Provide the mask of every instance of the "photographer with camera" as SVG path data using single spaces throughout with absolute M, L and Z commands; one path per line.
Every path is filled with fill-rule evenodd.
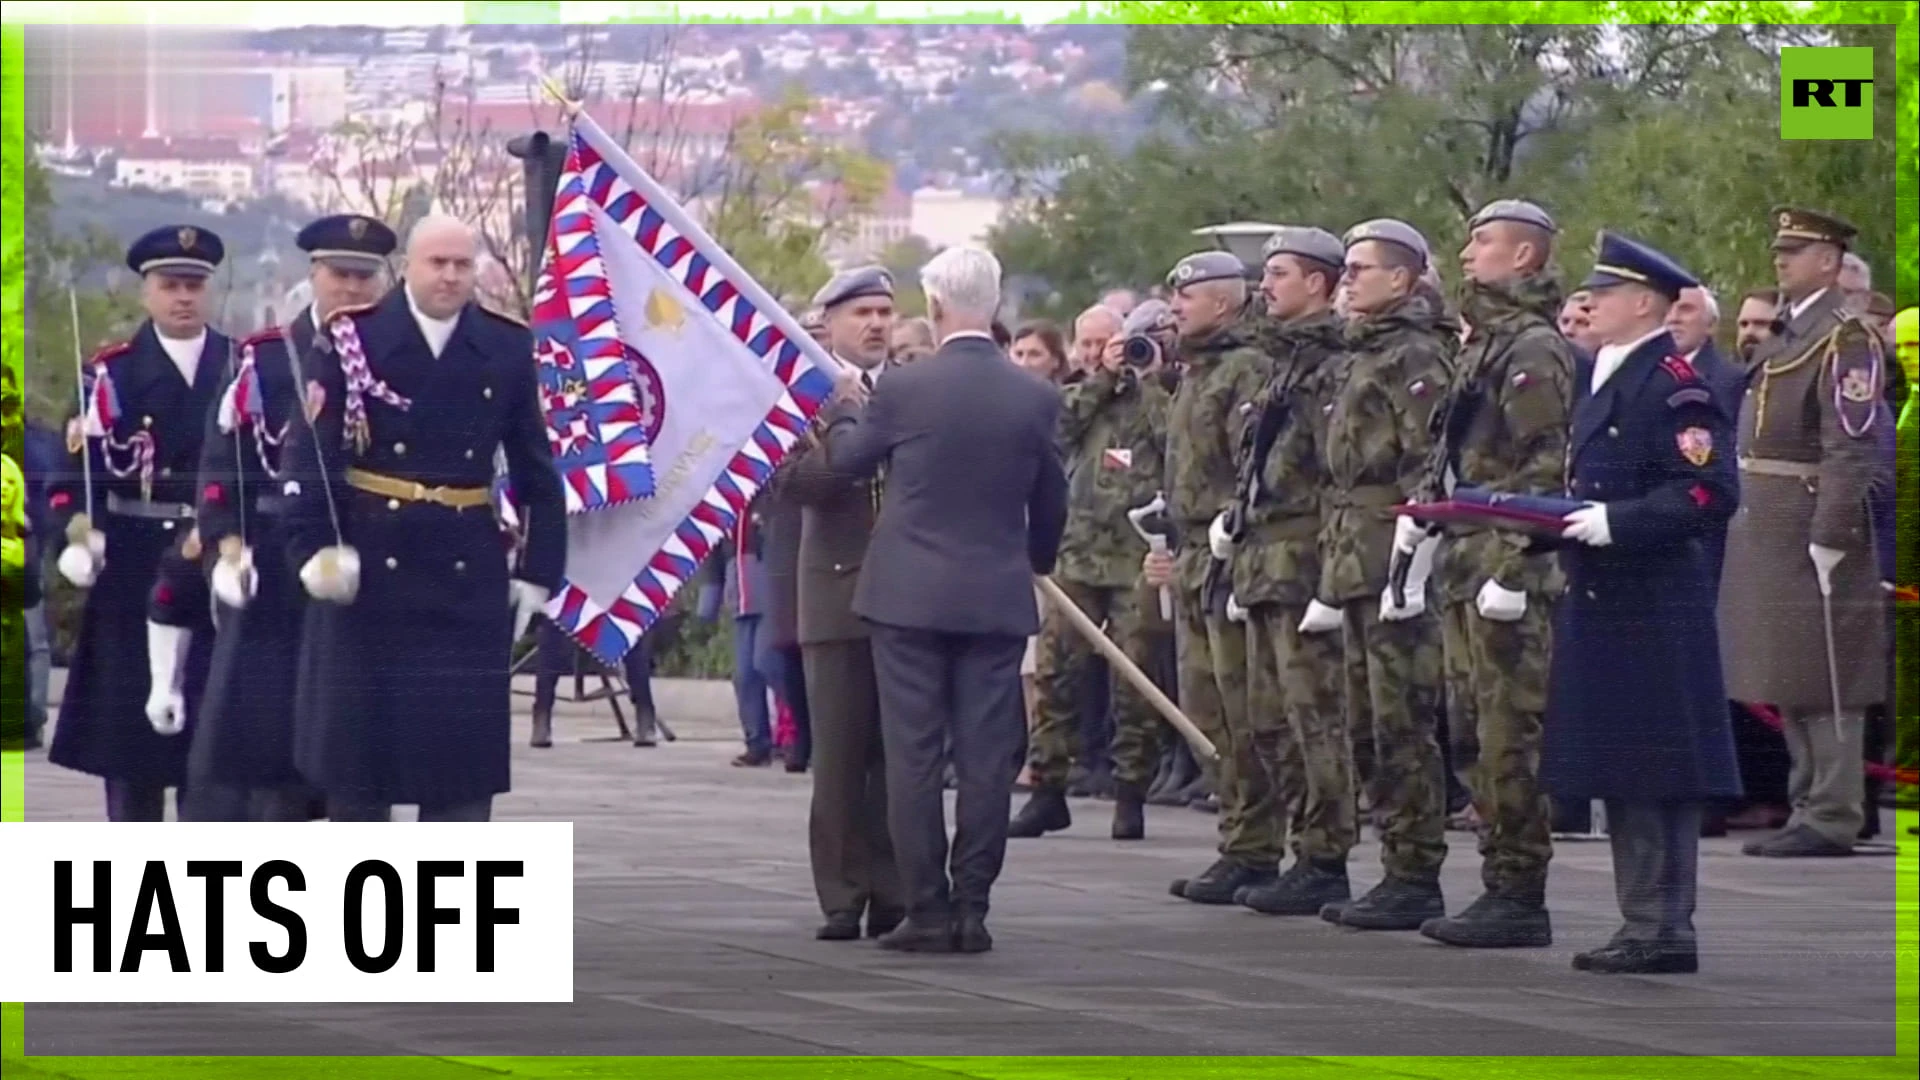
M 1098 624 L 1104 622 L 1113 641 L 1144 667 L 1152 649 L 1142 591 L 1136 588 L 1142 541 L 1126 517 L 1129 510 L 1152 501 L 1163 480 L 1166 419 L 1171 398 L 1157 378 L 1174 346 L 1174 327 L 1168 306 L 1156 301 L 1140 306 L 1101 352 L 1098 364 L 1085 378 L 1064 388 L 1059 438 L 1070 476 L 1068 519 L 1054 578 L 1074 603 Z M 1080 691 L 1092 648 L 1056 609 L 1048 608 L 1037 655 L 1038 707 L 1029 742 L 1029 770 L 1034 792 L 1010 824 L 1009 837 L 1035 837 L 1071 826 L 1066 787 L 1072 760 L 1086 756 L 1079 737 Z M 1137 692 L 1122 682 L 1113 689 L 1116 715 L 1111 750 L 1115 784 L 1114 839 L 1140 839 L 1144 834 L 1144 793 L 1159 763 L 1161 721 Z

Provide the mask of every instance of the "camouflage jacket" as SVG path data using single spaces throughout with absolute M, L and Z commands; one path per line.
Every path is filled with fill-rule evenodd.
M 1462 311 L 1471 332 L 1461 351 L 1448 393 L 1434 414 L 1435 448 L 1428 465 L 1429 495 L 1444 491 L 1443 474 L 1450 465 L 1456 483 L 1515 493 L 1556 494 L 1563 487 L 1574 389 L 1573 349 L 1555 327 L 1562 294 L 1552 278 L 1538 275 L 1504 286 L 1470 286 Z M 1453 528 L 1436 553 L 1433 584 L 1440 602 L 1472 602 L 1487 579 L 1534 596 L 1555 596 L 1565 587 L 1557 557 L 1550 552 L 1528 555 L 1529 537 L 1507 530 Z
M 1328 476 L 1320 550 L 1322 561 L 1318 600 L 1333 606 L 1376 599 L 1387 586 L 1394 522 L 1391 506 L 1410 500 L 1423 488 L 1431 445 L 1430 418 L 1450 382 L 1452 360 L 1458 346 L 1458 328 L 1430 298 L 1415 294 L 1349 327 L 1347 350 L 1332 370 L 1324 461 Z
M 1171 521 L 1177 531 L 1176 584 L 1183 591 L 1196 593 L 1202 590 L 1211 560 L 1207 531 L 1214 518 L 1229 507 L 1236 494 L 1236 453 L 1254 399 L 1265 382 L 1269 362 L 1257 343 L 1253 322 L 1244 319 L 1180 346 L 1188 366 L 1169 405 L 1164 486 Z
M 1147 547 L 1129 521 L 1126 512 L 1152 501 L 1165 475 L 1163 452 L 1170 396 L 1156 379 L 1141 379 L 1135 368 L 1123 367 L 1116 371 L 1099 370 L 1064 388 L 1060 440 L 1070 479 L 1068 517 L 1055 576 L 1090 586 L 1124 588 L 1136 583 Z
M 1270 337 L 1271 377 L 1257 399 L 1245 431 L 1240 469 L 1243 499 L 1247 499 L 1242 532 L 1235 553 L 1232 578 L 1235 598 L 1244 607 L 1276 603 L 1303 604 L 1312 599 L 1321 573 L 1318 546 L 1325 481 L 1324 454 L 1329 376 L 1344 346 L 1343 321 L 1330 311 L 1277 325 Z

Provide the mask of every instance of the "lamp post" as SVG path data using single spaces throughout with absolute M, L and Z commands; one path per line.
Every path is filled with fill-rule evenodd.
M 1262 249 L 1267 240 L 1283 227 L 1268 223 L 1241 221 L 1194 229 L 1193 235 L 1211 238 L 1217 247 L 1234 255 L 1245 265 L 1249 280 L 1257 281 L 1260 277 L 1263 260 Z
M 566 140 L 556 140 L 543 131 L 537 130 L 531 134 L 514 138 L 507 143 L 508 153 L 523 162 L 525 201 L 525 226 L 529 242 L 529 265 L 524 269 L 530 288 L 539 268 L 561 174 L 564 170 L 569 148 Z

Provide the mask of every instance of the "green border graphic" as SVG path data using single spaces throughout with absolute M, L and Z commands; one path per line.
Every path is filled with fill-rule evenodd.
M 21 1005 L 0 1005 L 0 1071 L 10 1080 L 112 1080 L 123 1077 L 217 1080 L 342 1075 L 364 1080 L 468 1080 L 485 1076 L 587 1080 L 608 1076 L 782 1078 L 978 1077 L 999 1080 L 1065 1080 L 1071 1078 L 1230 1080 L 1278 1075 L 1346 1078 L 1371 1075 L 1478 1080 L 1547 1076 L 1576 1078 L 1655 1077 L 1688 1080 L 1788 1076 L 1810 1080 L 1875 1080 L 1916 1074 L 1916 841 L 1905 833 L 1917 815 L 1905 810 L 1898 819 L 1896 1055 L 1858 1058 L 1487 1057 L 1315 1058 L 824 1058 L 404 1057 L 292 1058 L 24 1057 Z M 1419 3 L 1358 0 L 1351 2 L 1128 2 L 1084 5 L 1061 21 L 1119 23 L 1315 23 L 1438 24 L 1592 23 L 1851 24 L 1894 26 L 1897 76 L 1896 297 L 1914 303 L 1920 240 L 1916 235 L 1916 5 L 1904 2 L 1636 2 L 1453 0 Z M 0 193 L 0 248 L 5 270 L 0 340 L 7 365 L 22 363 L 22 165 L 24 149 L 23 36 L 19 22 L 9 22 L 0 36 L 0 101 L 4 117 L 4 191 Z M 980 23 L 1016 20 L 1019 6 L 963 13 L 932 5 L 710 5 L 633 4 L 633 21 L 896 22 Z M 19 5 L 7 18 L 103 23 L 160 20 L 218 25 L 247 22 L 242 4 L 159 5 L 103 3 L 83 5 Z M 549 2 L 468 2 L 461 6 L 466 22 L 503 24 L 606 20 L 600 4 L 590 20 Z M 0 757 L 0 821 L 23 821 L 23 757 L 17 752 Z M 453 4 L 409 4 L 422 23 L 452 13 Z M 753 19 L 734 14 L 744 7 L 781 11 L 776 17 Z M 1058 18 L 1061 5 L 1049 5 L 1044 16 Z

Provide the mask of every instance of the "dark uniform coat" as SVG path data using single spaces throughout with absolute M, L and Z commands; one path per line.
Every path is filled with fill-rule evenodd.
M 1663 331 L 1636 348 L 1595 395 L 1591 390 L 1591 364 L 1582 363 L 1576 377 L 1568 482 L 1570 496 L 1607 505 L 1612 544 L 1601 548 L 1564 541 L 1561 553 L 1569 589 L 1558 605 L 1540 778 L 1550 794 L 1565 799 L 1611 798 L 1640 803 L 1695 802 L 1739 796 L 1741 788 L 1726 704 L 1704 541 L 1733 513 L 1739 498 L 1738 478 L 1727 450 L 1732 426 L 1697 373 L 1676 355 L 1672 338 Z
M 1880 405 L 1882 372 L 1871 329 L 1843 312 L 1838 288 L 1827 290 L 1755 353 L 1752 375 L 1739 416 L 1742 504 L 1729 529 L 1719 609 L 1729 694 L 1735 699 L 1795 710 L 1833 711 L 1822 608 L 1810 543 L 1846 552 L 1833 573 L 1832 611 L 1843 708 L 1855 710 L 1886 701 L 1888 640 L 1887 609 L 1871 521 L 1870 490 L 1887 473 L 1878 437 L 1891 418 Z
M 211 671 L 199 707 L 189 765 L 190 779 L 253 788 L 292 786 L 300 779 L 293 760 L 293 721 L 298 657 L 307 596 L 288 560 L 287 514 L 293 503 L 283 490 L 290 473 L 286 444 L 304 423 L 305 382 L 325 378 L 333 362 L 331 351 L 314 349 L 315 331 L 310 310 L 300 312 L 288 328 L 269 327 L 238 344 L 238 363 L 253 363 L 245 394 L 259 393 L 257 416 L 241 415 L 233 430 L 222 432 L 218 407 L 210 414 L 200 467 L 199 530 L 208 566 L 218 558 L 222 540 L 236 536 L 250 546 L 259 585 L 244 609 L 220 608 Z M 289 335 L 300 356 L 301 375 L 297 378 L 286 342 Z
M 51 763 L 108 779 L 143 785 L 180 786 L 185 780 L 197 698 L 205 682 L 213 646 L 210 612 L 204 605 L 180 616 L 192 634 L 183 689 L 188 708 L 186 730 L 171 736 L 155 733 L 144 712 L 149 690 L 146 622 L 163 554 L 178 548 L 190 529 L 207 414 L 217 399 L 229 361 L 231 340 L 209 328 L 191 385 L 165 351 L 151 322 L 144 322 L 132 338 L 95 355 L 87 382 L 98 390 L 103 377 L 118 408 L 105 439 L 89 438 L 83 451 L 88 455 L 93 493 L 93 527 L 106 535 L 104 565 L 87 594 L 49 757 Z M 86 510 L 85 477 L 78 463 L 48 491 L 56 527 L 63 531 L 72 514 Z M 138 458 L 144 446 L 151 446 L 150 491 L 144 492 Z M 48 537 L 49 545 L 64 545 L 64 538 Z
M 346 545 L 356 549 L 362 568 L 358 594 L 350 604 L 308 603 L 295 723 L 295 762 L 302 776 L 334 801 L 447 806 L 489 797 L 510 790 L 510 577 L 557 591 L 564 571 L 566 536 L 564 500 L 541 410 L 531 331 L 524 325 L 471 304 L 462 311 L 441 355 L 435 358 L 400 286 L 373 306 L 337 313 L 325 333 L 334 338 L 343 319 L 357 330 L 370 378 L 399 397 L 405 408 L 364 393 L 367 444 L 349 442 L 345 415 L 348 361 L 343 356 L 321 379 L 324 399 L 311 434 L 302 426 L 292 438 L 298 501 L 289 529 L 288 567 L 296 574 L 317 551 L 336 544 L 329 492 Z M 495 452 L 502 447 L 527 539 L 516 569 L 490 500 L 468 509 L 374 494 L 349 485 L 348 467 L 429 488 L 488 489 L 494 479 Z

